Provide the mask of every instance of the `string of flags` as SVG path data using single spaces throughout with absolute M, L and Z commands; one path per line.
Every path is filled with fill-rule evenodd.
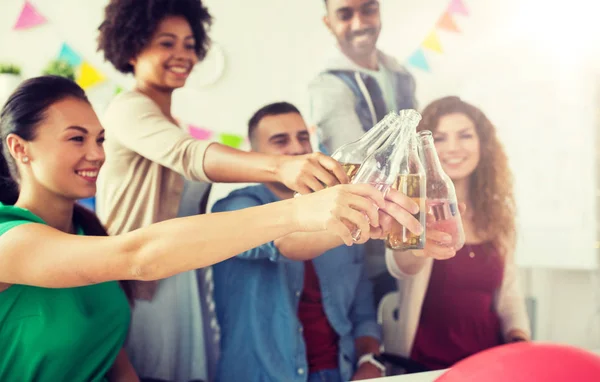
M 420 45 L 407 60 L 407 64 L 430 73 L 431 68 L 427 59 L 426 51 L 436 52 L 434 53 L 442 54 L 444 51 L 438 36 L 438 31 L 441 30 L 454 33 L 460 33 L 460 30 L 454 20 L 454 15 L 458 14 L 464 16 L 468 16 L 469 14 L 467 9 L 462 0 L 450 0 L 450 3 L 434 27 L 423 40 Z
M 227 133 L 222 133 L 213 131 L 206 128 L 190 124 L 188 127 L 188 131 L 191 136 L 199 140 L 212 140 L 234 148 L 240 148 L 247 140 L 245 136 L 235 134 Z
M 91 64 L 80 56 L 77 52 L 66 43 L 63 43 L 57 58 L 67 62 L 75 68 L 76 76 L 75 81 L 85 90 L 86 90 L 106 80 L 105 76 L 100 72 Z
M 14 26 L 13 29 L 18 30 L 28 29 L 40 25 L 45 24 L 47 21 L 45 17 L 38 12 L 35 8 L 29 1 L 25 1 L 24 5 Z
M 75 81 L 85 90 L 86 90 L 105 81 L 106 77 L 88 61 L 81 56 L 66 43 L 63 43 L 57 58 L 67 62 L 75 69 Z M 24 4 L 13 28 L 15 30 L 24 30 L 33 28 L 47 23 L 48 21 L 35 7 L 30 1 L 26 0 Z
M 419 46 L 407 60 L 407 64 L 427 72 L 431 71 L 426 52 L 432 52 L 440 54 L 445 53 L 437 33 L 441 30 L 446 32 L 461 33 L 454 19 L 455 15 L 469 16 L 468 11 L 462 0 L 450 0 L 448 6 L 436 23 L 434 27 L 425 37 Z M 75 68 L 76 81 L 85 91 L 105 81 L 106 77 L 88 61 L 79 54 L 65 42 L 61 46 L 57 59 L 66 61 Z M 247 141 L 246 137 L 235 134 L 216 132 L 206 128 L 190 124 L 187 131 L 195 138 L 201 140 L 213 140 L 238 149 Z M 24 30 L 36 27 L 47 23 L 48 21 L 34 6 L 30 1 L 26 0 L 14 26 L 13 30 Z M 114 94 L 118 94 L 123 89 L 116 84 Z

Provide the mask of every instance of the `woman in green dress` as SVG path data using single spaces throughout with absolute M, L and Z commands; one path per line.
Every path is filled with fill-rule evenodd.
M 400 221 L 410 222 L 411 201 L 397 192 L 385 197 L 371 185 L 339 185 L 295 199 L 228 213 L 195 216 L 161 222 L 121 235 L 108 237 L 95 215 L 76 204 L 77 200 L 93 196 L 96 191 L 96 178 L 104 160 L 104 131 L 82 89 L 72 81 L 59 77 L 45 76 L 26 80 L 11 96 L 0 113 L 0 132 L 2 155 L 0 159 L 0 342 L 0 380 L 4 382 L 19 381 L 138 381 L 137 377 L 122 347 L 128 330 L 130 311 L 124 285 L 119 286 L 118 280 L 157 280 L 177 273 L 210 265 L 267 242 L 294 232 L 327 231 L 342 238 L 346 244 L 352 245 L 351 224 L 358 226 L 363 232 L 359 242 L 381 236 L 384 229 L 376 205 Z

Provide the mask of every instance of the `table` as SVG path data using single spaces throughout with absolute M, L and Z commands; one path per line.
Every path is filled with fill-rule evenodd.
M 440 370 L 427 372 L 410 374 L 378 378 L 376 379 L 370 379 L 362 382 L 433 382 L 437 378 L 441 376 L 448 369 L 443 369 L 445 370 Z
M 364 382 L 434 382 L 436 378 L 437 378 L 444 374 L 448 369 L 435 371 L 395 376 L 385 377 L 374 379 L 365 380 Z M 589 350 L 587 350 L 600 356 L 600 349 L 595 349 Z

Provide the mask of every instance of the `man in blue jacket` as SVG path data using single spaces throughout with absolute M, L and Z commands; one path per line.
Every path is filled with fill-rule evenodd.
M 282 238 L 255 248 L 214 266 L 214 290 L 217 315 L 221 329 L 221 356 L 218 368 L 219 382 L 260 381 L 287 382 L 342 381 L 380 377 L 384 369 L 377 357 L 380 345 L 380 329 L 377 323 L 371 285 L 365 273 L 363 245 L 345 247 L 339 240 L 320 233 L 313 234 L 307 233 Z M 300 155 L 312 152 L 308 130 L 300 112 L 292 105 L 285 102 L 264 106 L 249 121 L 249 133 L 252 149 L 259 152 L 286 155 Z M 282 184 L 268 183 L 237 190 L 215 204 L 213 212 L 231 211 L 266 204 L 293 197 L 293 192 Z M 235 240 L 235 232 L 231 232 L 231 240 Z
M 357 139 L 385 116 L 388 112 L 417 107 L 415 92 L 416 87 L 414 77 L 393 58 L 378 50 L 376 46 L 381 29 L 380 4 L 378 0 L 325 0 L 326 12 L 324 23 L 337 41 L 337 48 L 325 67 L 309 85 L 310 109 L 310 121 L 318 126 L 318 132 L 322 150 L 330 154 L 341 146 Z M 387 271 L 385 263 L 385 249 L 382 241 L 371 241 L 366 244 L 368 275 L 374 281 L 376 303 L 388 292 L 396 289 L 396 283 Z

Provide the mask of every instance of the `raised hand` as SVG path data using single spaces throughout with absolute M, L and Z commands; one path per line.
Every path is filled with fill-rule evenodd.
M 321 153 L 318 152 L 310 154 L 297 156 L 282 156 L 277 171 L 277 176 L 280 182 L 290 189 L 302 194 L 306 194 L 339 184 L 344 184 L 350 182 L 341 165 L 333 159 Z
M 302 230 L 308 232 L 327 231 L 340 237 L 346 245 L 359 244 L 366 242 L 370 237 L 371 227 L 379 227 L 379 216 L 378 209 L 385 206 L 384 194 L 372 186 L 367 184 L 349 184 L 334 186 L 318 192 L 292 199 L 291 201 L 295 206 L 295 218 Z M 356 226 L 361 230 L 361 234 L 357 241 L 353 241 L 351 233 Z

